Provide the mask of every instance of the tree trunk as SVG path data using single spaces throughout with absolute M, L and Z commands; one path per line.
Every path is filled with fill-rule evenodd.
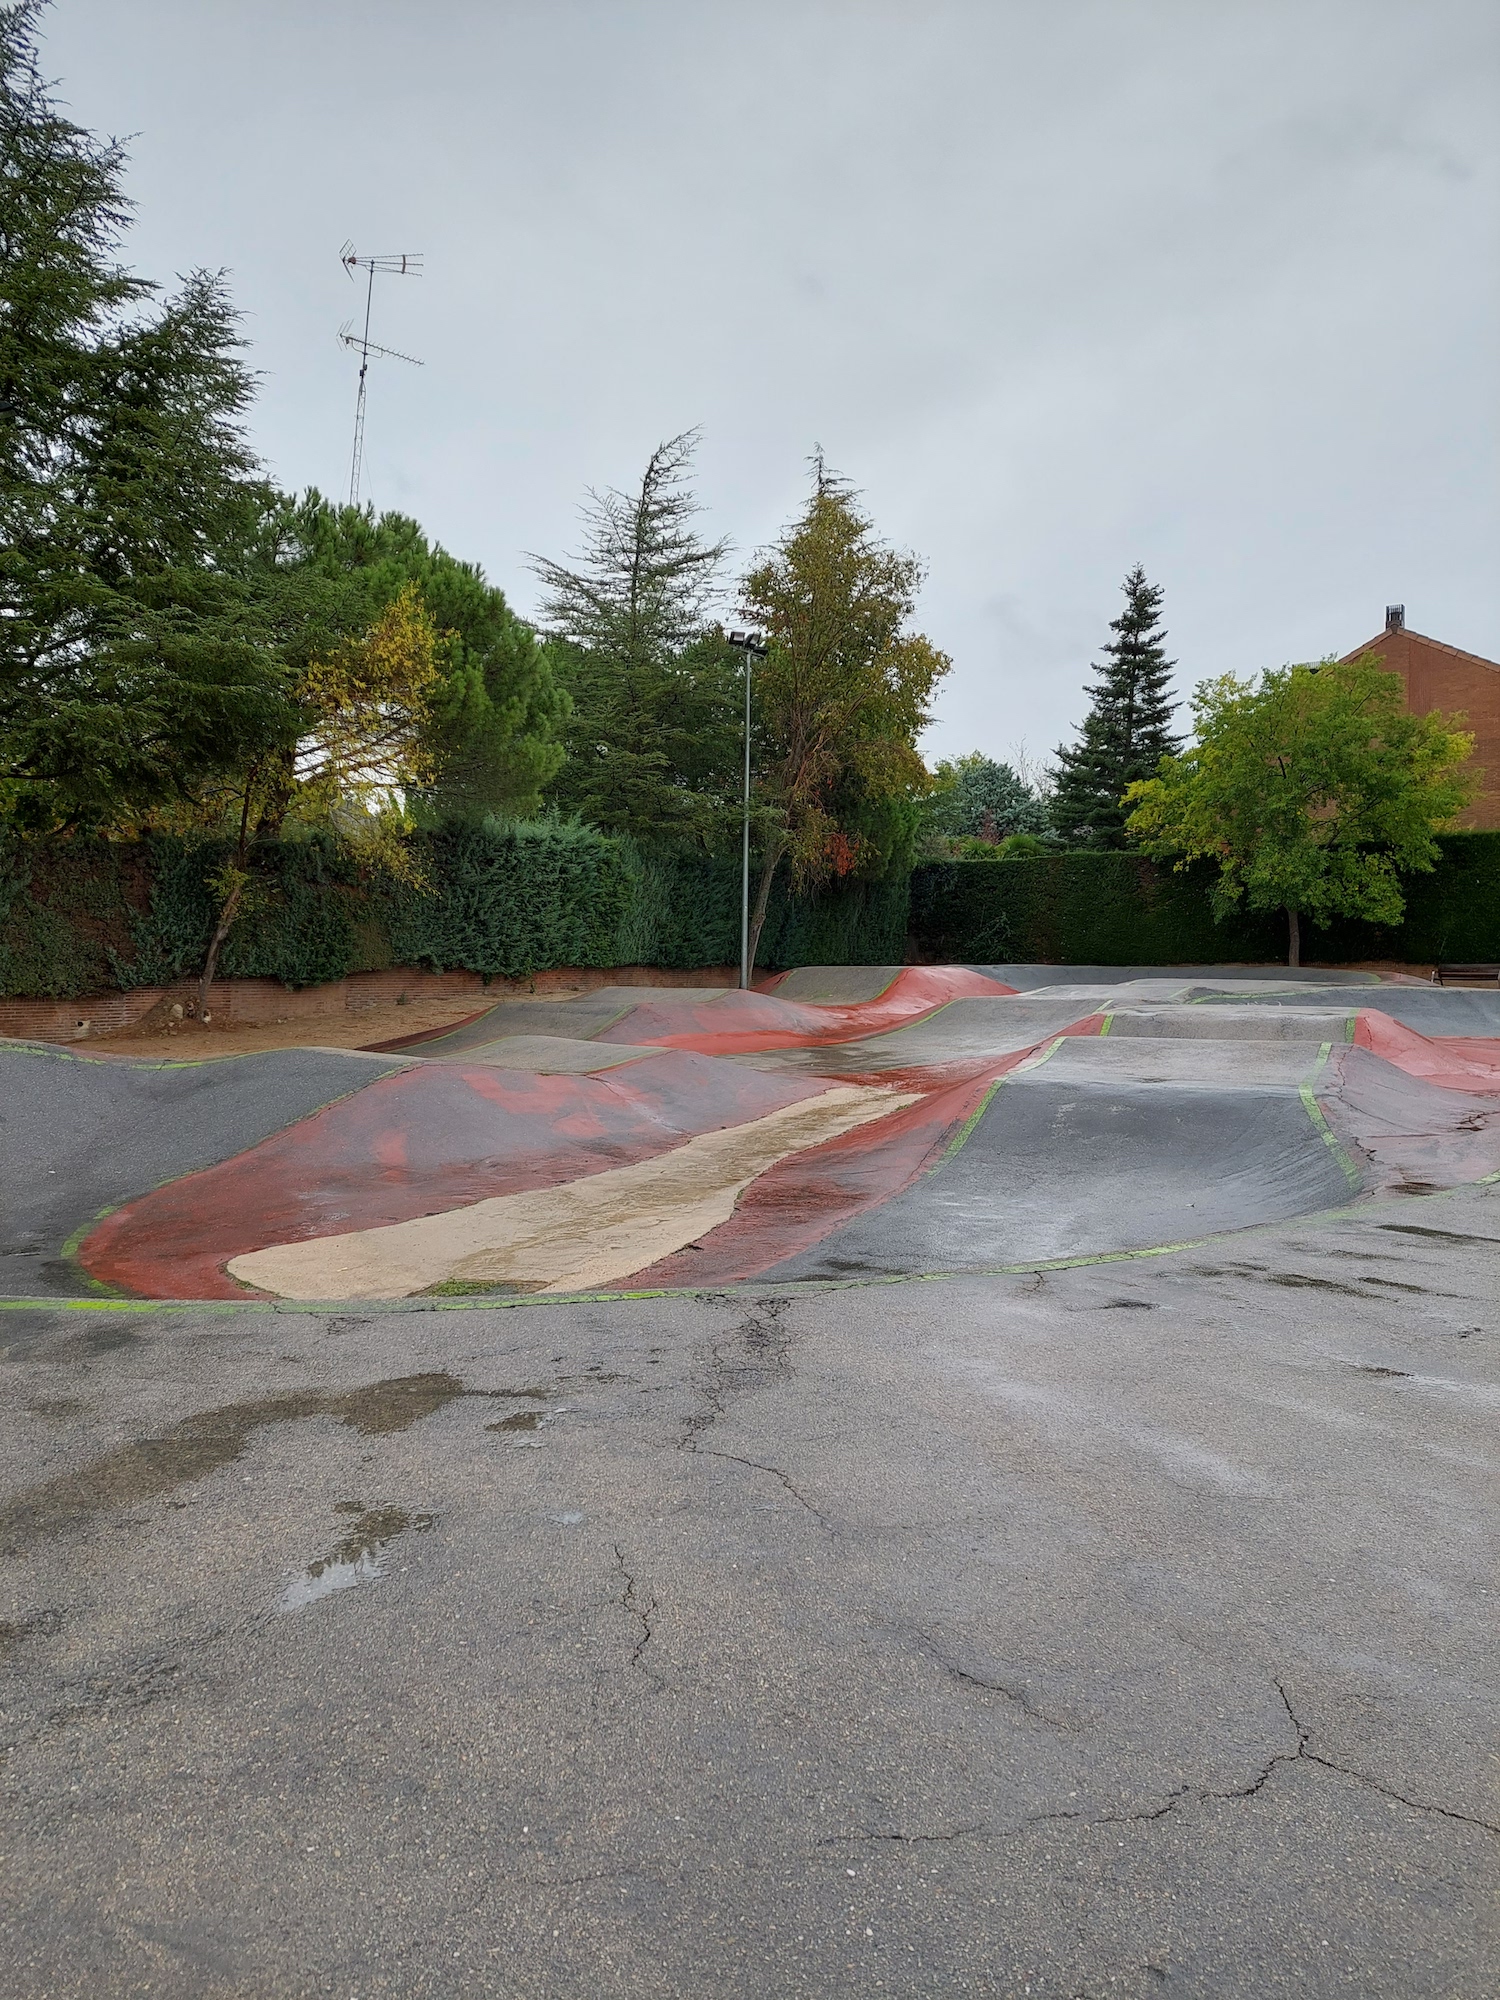
M 198 1012 L 200 1019 L 208 1018 L 208 995 L 214 976 L 217 958 L 234 920 L 244 887 L 244 879 L 237 879 L 221 910 L 217 925 L 209 946 L 199 987 Z
M 749 926 L 747 982 L 752 982 L 759 941 L 766 917 L 773 877 L 784 850 L 774 849 L 769 853 L 763 868 Z
M 1294 909 L 1288 908 L 1286 912 L 1288 923 L 1288 967 L 1299 968 L 1301 963 L 1300 954 L 1300 932 L 1299 913 Z
M 208 997 L 221 947 L 234 921 L 247 880 L 246 863 L 250 830 L 251 797 L 258 771 L 258 760 L 252 762 L 246 775 L 241 815 L 230 889 L 222 905 L 216 927 L 207 952 L 199 989 L 198 1017 L 206 1019 L 208 1015 Z

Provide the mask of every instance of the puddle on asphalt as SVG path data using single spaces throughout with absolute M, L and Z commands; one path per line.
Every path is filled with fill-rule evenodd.
M 193 1415 L 159 1436 L 134 1441 L 75 1473 L 64 1475 L 19 1493 L 0 1510 L 0 1546 L 16 1547 L 81 1524 L 99 1513 L 161 1496 L 181 1485 L 201 1478 L 238 1459 L 252 1433 L 264 1426 L 316 1417 L 334 1418 L 368 1437 L 395 1434 L 469 1392 L 458 1376 L 443 1372 L 394 1378 L 343 1392 L 307 1390 L 252 1400 Z
M 277 1607 L 284 1612 L 301 1609 L 333 1593 L 379 1579 L 387 1570 L 391 1545 L 404 1533 L 430 1531 L 438 1516 L 393 1507 L 363 1510 L 360 1502 L 338 1502 L 335 1512 L 358 1512 L 347 1533 L 326 1556 L 312 1563 L 287 1585 Z
M 497 1434 L 512 1449 L 521 1448 L 542 1449 L 542 1441 L 535 1433 L 554 1422 L 560 1416 L 566 1413 L 568 1406 L 560 1404 L 555 1409 L 545 1410 L 540 1407 L 518 1410 L 484 1427 L 487 1432 Z

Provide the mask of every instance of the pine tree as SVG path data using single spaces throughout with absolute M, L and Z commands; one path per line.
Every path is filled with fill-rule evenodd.
M 153 288 L 118 265 L 114 251 L 127 216 L 121 152 L 63 118 L 36 65 L 37 3 L 0 6 L 0 814 L 23 829 L 110 823 L 165 799 L 293 728 L 283 671 L 243 561 L 263 499 L 240 419 L 252 393 L 232 312 L 218 278 L 191 275 L 176 298 L 147 311 Z
M 712 842 L 738 801 L 742 662 L 709 623 L 709 609 L 727 542 L 704 543 L 692 527 L 697 506 L 686 483 L 698 434 L 689 431 L 656 447 L 635 492 L 590 493 L 585 552 L 574 568 L 537 556 L 531 560 L 545 591 L 540 620 L 554 638 L 546 650 L 574 707 L 566 733 L 568 758 L 548 796 L 599 826 L 654 842 L 677 839 Z
M 1160 622 L 1161 587 L 1149 584 L 1139 563 L 1125 579 L 1126 609 L 1109 627 L 1116 637 L 1104 646 L 1105 664 L 1095 666 L 1091 708 L 1076 745 L 1058 747 L 1055 786 L 1050 806 L 1053 828 L 1073 846 L 1116 848 L 1126 845 L 1124 794 L 1130 784 L 1153 777 L 1162 758 L 1177 754 L 1184 740 L 1170 728 L 1176 707 L 1168 686 L 1175 662 L 1166 659 Z

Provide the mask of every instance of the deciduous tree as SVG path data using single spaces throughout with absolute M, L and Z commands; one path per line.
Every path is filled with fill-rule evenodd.
M 1186 753 L 1165 763 L 1156 777 L 1133 783 L 1128 794 L 1129 829 L 1149 854 L 1175 858 L 1179 868 L 1199 858 L 1218 862 L 1214 907 L 1220 916 L 1243 899 L 1253 909 L 1284 909 L 1288 920 L 1288 964 L 1300 964 L 1300 917 L 1321 923 L 1338 914 L 1395 924 L 1404 912 L 1400 873 L 1431 870 L 1439 852 L 1433 837 L 1472 796 L 1472 776 L 1461 769 L 1474 746 L 1459 717 L 1407 712 L 1401 679 L 1369 654 L 1351 663 L 1328 661 L 1267 672 L 1257 684 L 1227 676 L 1201 684 L 1193 699 L 1197 741 Z
M 1047 808 L 1009 763 L 999 763 L 976 751 L 956 759 L 940 761 L 933 772 L 934 789 L 924 812 L 929 830 L 946 839 L 977 838 L 996 844 L 1013 833 L 1044 834 L 1050 827 Z
M 742 581 L 743 616 L 762 627 L 770 649 L 755 675 L 761 750 L 754 786 L 765 816 L 750 944 L 752 966 L 776 871 L 786 861 L 799 887 L 858 872 L 878 873 L 888 858 L 875 834 L 910 844 L 928 781 L 915 741 L 928 720 L 931 695 L 951 663 L 923 634 L 908 629 L 923 571 L 917 557 L 882 545 L 846 484 L 827 472 L 820 457 L 815 462 L 815 488 L 804 511 Z

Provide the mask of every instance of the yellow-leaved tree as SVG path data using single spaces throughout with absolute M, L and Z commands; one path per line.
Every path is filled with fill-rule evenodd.
M 815 460 L 815 487 L 805 509 L 741 583 L 741 609 L 766 635 L 768 654 L 755 673 L 755 703 L 763 754 L 754 779 L 761 837 L 760 876 L 750 927 L 749 962 L 753 966 L 776 872 L 785 861 L 800 888 L 878 863 L 879 840 L 908 808 L 913 839 L 917 824 L 915 803 L 930 786 L 915 740 L 930 718 L 930 697 L 952 662 L 923 635 L 908 629 L 923 571 L 918 557 L 883 545 L 844 482 L 827 472 L 820 457 Z
M 156 815 L 153 824 L 179 830 L 233 832 L 234 849 L 210 879 L 218 909 L 199 984 L 198 1013 L 208 1019 L 209 992 L 222 948 L 235 922 L 255 906 L 254 842 L 262 832 L 325 831 L 358 857 L 410 882 L 420 878 L 405 837 L 411 828 L 406 794 L 431 778 L 430 706 L 438 681 L 438 636 L 416 583 L 406 585 L 359 638 L 343 642 L 298 672 L 291 690 L 297 734 L 275 753 L 253 760 L 233 780 L 200 792 L 174 815 Z

